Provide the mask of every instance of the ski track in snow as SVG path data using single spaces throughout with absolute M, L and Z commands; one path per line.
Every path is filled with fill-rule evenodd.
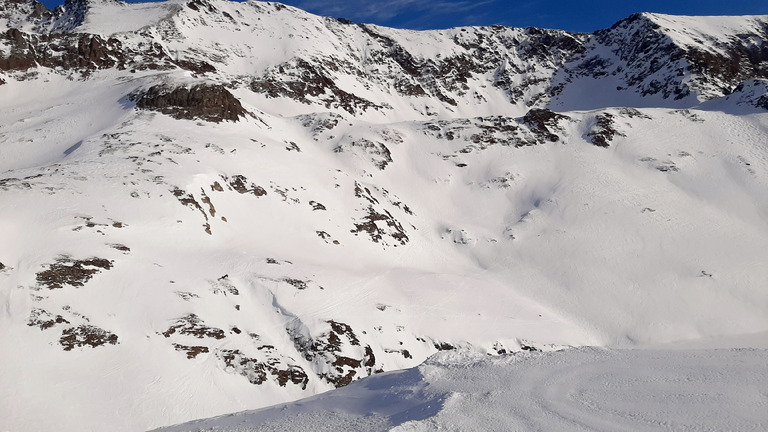
M 372 377 L 344 388 L 297 402 L 159 429 L 166 432 L 201 431 L 241 432 L 252 431 L 310 431 L 327 430 L 350 431 L 496 431 L 517 430 L 620 431 L 695 431 L 720 430 L 761 431 L 768 423 L 768 371 L 765 367 L 766 351 L 756 349 L 718 350 L 621 350 L 577 349 L 550 353 L 515 354 L 492 358 L 472 353 L 445 353 L 436 355 L 417 368 Z

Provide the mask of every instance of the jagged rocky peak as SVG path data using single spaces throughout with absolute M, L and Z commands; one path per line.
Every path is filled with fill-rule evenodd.
M 15 13 L 35 18 L 39 18 L 51 12 L 45 5 L 36 0 L 0 0 L 0 18 L 6 18 Z
M 694 92 L 701 100 L 727 95 L 741 82 L 747 79 L 768 77 L 768 46 L 765 42 L 768 38 L 768 16 L 734 17 L 695 17 L 640 13 L 618 22 L 609 29 L 595 32 L 597 40 L 610 48 L 633 72 L 627 73 L 627 86 L 640 84 L 643 94 L 662 93 L 665 97 L 683 98 Z M 661 79 L 650 76 L 663 72 Z
M 677 108 L 694 106 L 705 100 L 725 96 L 748 78 L 768 78 L 768 46 L 758 41 L 768 40 L 768 17 L 683 17 L 643 13 L 632 15 L 609 28 L 589 35 L 534 28 L 474 27 L 416 32 L 318 17 L 280 3 L 215 0 L 172 0 L 160 3 L 128 4 L 118 0 L 69 0 L 52 13 L 34 0 L 1 0 L 6 16 L 12 8 L 14 17 L 5 19 L 6 25 L 18 30 L 0 35 L 0 42 L 6 45 L 0 64 L 19 75 L 43 65 L 67 76 L 103 68 L 134 71 L 183 69 L 230 88 L 245 88 L 268 99 L 291 99 L 301 105 L 379 119 L 392 113 L 395 106 L 413 107 L 413 112 L 403 114 L 403 119 L 423 118 L 439 112 L 460 118 L 470 111 L 491 116 L 498 102 L 506 103 L 513 115 L 522 116 L 532 108 L 548 108 L 557 111 L 598 108 L 602 106 L 667 106 Z M 265 56 L 262 50 L 278 40 L 285 41 L 281 51 Z M 92 34 L 100 39 L 65 38 L 74 33 Z M 290 116 L 305 112 L 303 108 L 279 113 Z M 352 40 L 365 41 L 366 50 L 362 52 Z M 215 37 L 201 37 L 201 28 Z M 597 83 L 597 88 L 585 86 L 583 82 Z M 597 94 L 603 95 L 601 100 L 589 102 Z
M 739 84 L 727 97 L 723 98 L 723 102 L 733 104 L 738 106 L 753 107 L 768 110 L 768 79 L 750 79 Z M 716 103 L 722 102 L 717 100 L 711 102 Z
M 48 9 L 45 5 L 35 0 L 0 0 L 0 29 L 7 28 L 21 28 L 26 30 L 31 28 L 32 23 L 53 18 L 54 13 Z
M 104 4 L 115 5 L 121 5 L 126 3 L 120 0 L 65 0 L 64 4 L 56 8 L 55 12 L 56 18 L 49 30 L 52 33 L 66 33 L 71 32 L 84 23 L 90 9 L 96 6 Z
M 65 0 L 64 4 L 57 7 L 52 11 L 43 4 L 36 0 L 0 0 L 0 28 L 5 27 L 9 29 L 14 28 L 29 33 L 49 34 L 73 32 L 84 23 L 91 9 L 97 6 L 104 5 L 120 6 L 127 4 L 121 0 Z
M 563 110 L 582 109 L 594 109 L 604 106 L 662 106 L 680 108 L 698 106 L 701 102 L 729 95 L 741 82 L 751 78 L 765 78 L 768 74 L 768 16 L 716 17 L 696 17 L 638 13 L 618 22 L 608 29 L 596 31 L 587 42 L 587 50 L 582 54 L 576 55 L 562 68 L 556 72 L 553 79 L 551 108 Z

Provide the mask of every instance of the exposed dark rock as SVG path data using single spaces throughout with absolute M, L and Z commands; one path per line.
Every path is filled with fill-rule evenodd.
M 81 325 L 76 327 L 65 329 L 62 334 L 59 343 L 63 346 L 65 351 L 69 351 L 76 347 L 89 346 L 93 348 L 107 344 L 116 345 L 118 342 L 118 336 L 100 328 L 90 325 Z
M 275 368 L 270 369 L 271 373 L 277 377 L 278 384 L 282 387 L 286 386 L 287 383 L 290 382 L 296 385 L 300 385 L 302 389 L 306 389 L 309 379 L 306 373 L 301 367 L 294 365 L 289 365 L 287 369 L 280 370 Z
M 325 375 L 326 379 L 330 382 L 334 384 L 338 388 L 343 387 L 350 384 L 353 380 L 357 372 L 354 370 L 349 370 L 347 373 L 339 378 L 331 378 L 327 375 Z
M 682 116 L 691 121 L 697 123 L 704 122 L 704 119 L 699 115 L 698 114 L 687 109 L 679 109 L 681 110 L 677 110 L 673 111 L 674 113 L 682 115 Z
M 222 329 L 206 326 L 202 320 L 195 314 L 190 314 L 177 319 L 174 324 L 161 334 L 167 338 L 174 334 L 193 336 L 200 339 L 207 338 L 222 339 L 226 337 L 225 333 Z
M 768 110 L 768 80 L 764 79 L 752 79 L 739 84 L 728 97 L 729 101 L 731 99 L 735 100 L 737 104 L 742 105 L 752 106 L 763 109 Z
M 250 183 L 246 177 L 242 175 L 234 175 L 230 178 L 223 176 L 222 177 L 227 184 L 233 189 L 239 193 L 242 194 L 250 193 L 258 197 L 263 196 L 267 194 L 266 190 L 260 186 L 255 185 L 254 183 Z
M 344 118 L 342 115 L 329 112 L 324 113 L 318 113 L 303 115 L 298 117 L 302 122 L 302 126 L 310 130 L 315 138 L 315 140 L 320 133 L 334 129 Z
M 322 204 L 318 202 L 314 201 L 310 201 L 309 204 L 313 209 L 313 211 L 318 211 L 320 210 L 325 211 L 326 209 L 326 207 Z
M 368 187 L 364 187 L 359 183 L 355 181 L 355 190 L 354 190 L 356 198 L 363 198 L 371 204 L 378 204 L 379 202 L 373 195 Z
M 649 115 L 645 114 L 638 110 L 634 108 L 627 107 L 623 107 L 619 109 L 619 115 L 625 117 L 630 118 L 634 118 L 653 119 Z
M 196 294 L 189 292 L 180 291 L 176 291 L 175 294 L 176 294 L 183 299 L 183 300 L 188 301 L 194 298 L 198 298 L 200 297 Z
M 38 284 L 49 289 L 59 289 L 66 285 L 77 287 L 82 287 L 86 283 L 96 274 L 103 270 L 107 270 L 111 269 L 113 265 L 111 261 L 100 258 L 90 258 L 82 260 L 74 260 L 68 256 L 61 256 L 56 262 L 49 264 L 47 269 L 37 273 L 36 278 Z
M 200 61 L 188 60 L 178 60 L 174 62 L 177 66 L 181 68 L 192 72 L 199 75 L 216 72 L 216 68 L 212 65 L 205 61 Z
M 353 114 L 371 109 L 379 109 L 381 106 L 339 88 L 331 74 L 335 70 L 346 69 L 349 65 L 340 65 L 341 59 L 329 58 L 314 58 L 312 62 L 297 58 L 276 66 L 263 77 L 253 80 L 249 86 L 252 91 L 263 94 L 270 98 L 287 97 L 308 105 L 314 102 L 310 98 L 323 104 L 328 108 L 339 108 Z
M 201 201 L 208 206 L 209 213 L 211 217 L 215 217 L 216 213 L 216 211 L 215 207 L 210 199 L 205 192 L 201 187 Z
M 759 108 L 764 108 L 762 109 L 768 110 L 768 95 L 763 95 L 755 102 L 755 106 Z
M 376 360 L 375 356 L 372 349 L 369 344 L 365 348 L 364 360 L 363 364 L 365 367 L 372 368 L 375 366 Z
M 307 288 L 307 282 L 302 280 L 291 278 L 284 278 L 280 280 L 291 285 L 300 290 L 303 290 Z
M 314 338 L 302 333 L 288 329 L 289 334 L 293 340 L 298 351 L 302 353 L 307 360 L 315 362 L 317 361 L 333 366 L 328 372 L 318 375 L 323 379 L 337 387 L 348 385 L 357 375 L 367 376 L 374 373 L 375 357 L 370 345 L 362 349 L 359 340 L 350 325 L 332 320 L 328 322 L 331 330 Z M 359 358 L 339 354 L 343 351 L 347 354 L 354 352 L 359 352 Z
M 401 355 L 405 358 L 407 359 L 411 359 L 413 357 L 407 349 L 396 350 L 392 349 L 385 349 L 385 352 L 390 353 L 397 353 Z
M 383 143 L 371 141 L 364 138 L 362 138 L 340 145 L 334 148 L 334 152 L 339 153 L 349 151 L 360 153 L 368 157 L 375 166 L 380 170 L 384 170 L 392 161 L 390 150 Z
M 626 86 L 638 89 L 642 96 L 660 94 L 665 98 L 680 99 L 689 95 L 691 90 L 688 84 L 683 83 L 682 78 L 685 74 L 685 64 L 681 61 L 686 53 L 668 37 L 658 25 L 642 14 L 634 14 L 626 19 L 618 22 L 609 29 L 595 32 L 596 40 L 603 45 L 610 47 L 623 64 L 619 72 L 616 65 L 604 59 L 600 63 L 594 58 L 589 59 L 575 69 L 577 74 L 601 77 L 615 72 L 619 73 Z
M 434 342 L 433 345 L 438 351 L 442 351 L 453 350 L 457 348 L 455 346 L 445 342 Z
M 456 119 L 425 122 L 420 131 L 425 135 L 449 141 L 463 141 L 469 144 L 457 153 L 467 154 L 477 150 L 484 150 L 495 145 L 520 147 L 537 145 L 551 141 L 552 137 L 559 138 L 550 131 L 560 129 L 559 121 L 567 118 L 556 113 L 554 118 L 549 114 L 553 112 L 546 110 L 542 112 L 531 110 L 530 116 L 519 119 L 503 116 L 478 117 L 469 119 Z M 460 167 L 466 166 L 465 162 L 456 165 Z M 459 155 L 447 156 L 447 160 Z
M 52 18 L 54 14 L 43 4 L 35 0 L 4 0 L 0 2 L 0 18 L 11 19 L 20 16 L 25 18 L 33 22 L 37 19 Z M 14 27 L 13 22 L 9 22 L 9 27 Z
M 170 191 L 178 200 L 181 204 L 198 210 L 202 213 L 206 220 L 209 220 L 207 215 L 201 206 L 193 196 L 177 187 L 173 187 L 175 188 Z
M 42 174 L 38 174 L 34 175 L 21 178 L 8 178 L 0 179 L 0 189 L 7 191 L 12 188 L 22 190 L 27 190 L 32 189 L 33 184 L 31 180 L 39 178 L 43 176 Z
M 98 35 L 90 34 L 29 34 L 12 27 L 0 35 L 0 44 L 7 43 L 11 52 L 6 56 L 0 55 L 0 71 L 25 71 L 37 67 L 46 67 L 68 75 L 75 72 L 87 77 L 94 70 L 116 68 L 122 70 L 127 68 L 161 70 L 173 68 L 161 45 L 156 43 L 146 43 L 139 52 L 125 46 L 116 38 L 105 39 Z
M 508 28 L 503 27 L 462 29 L 454 38 L 454 43 L 462 48 L 449 55 L 426 58 L 415 56 L 391 37 L 381 34 L 377 28 L 367 25 L 359 25 L 380 47 L 373 47 L 368 54 L 371 61 L 378 65 L 385 65 L 391 72 L 388 83 L 400 94 L 406 96 L 428 96 L 438 100 L 449 106 L 457 106 L 460 102 L 459 98 L 468 96 L 469 81 L 485 74 L 495 71 L 493 85 L 505 91 L 513 103 L 525 98 L 530 105 L 536 103 L 537 96 L 530 89 L 538 85 L 546 86 L 549 74 L 537 74 L 534 67 L 523 69 L 517 66 L 517 62 L 510 62 L 504 52 L 514 52 L 524 64 L 535 64 L 545 70 L 554 71 L 573 56 L 584 51 L 583 37 L 556 30 L 524 29 L 523 41 L 512 35 Z M 472 96 L 479 100 L 484 100 L 483 96 L 476 93 Z M 521 83 L 519 77 L 525 73 L 528 77 Z
M 224 361 L 225 367 L 230 369 L 247 378 L 250 383 L 257 385 L 261 384 L 267 380 L 267 372 L 266 365 L 255 359 L 247 357 L 239 350 L 221 350 L 217 352 L 217 356 Z
M 170 191 L 177 199 L 180 203 L 191 208 L 196 209 L 201 212 L 204 218 L 205 222 L 203 225 L 205 232 L 210 235 L 212 234 L 210 225 L 208 222 L 209 220 L 208 215 L 197 201 L 192 194 L 186 192 L 177 187 L 173 187 L 175 188 Z
M 217 350 L 217 356 L 224 362 L 225 368 L 247 378 L 249 382 L 255 385 L 259 385 L 265 382 L 268 378 L 268 374 L 274 376 L 278 384 L 283 388 L 288 382 L 301 386 L 302 389 L 306 389 L 309 379 L 307 375 L 300 366 L 290 364 L 284 365 L 284 369 L 276 366 L 282 361 L 279 359 L 272 359 L 266 363 L 262 362 L 257 359 L 248 357 L 238 349 L 230 350 Z
M 559 121 L 571 119 L 569 117 L 559 114 L 547 109 L 540 109 L 536 108 L 528 111 L 523 118 L 523 122 L 528 125 L 534 134 L 554 143 L 560 139 L 552 130 L 560 130 Z
M 343 335 L 347 337 L 351 345 L 356 346 L 360 345 L 359 341 L 354 332 L 352 328 L 348 325 L 344 323 L 338 322 L 332 320 L 328 321 L 331 326 L 332 332 L 339 335 Z
M 695 91 L 708 98 L 726 95 L 739 83 L 749 78 L 768 78 L 768 46 L 753 43 L 755 39 L 765 40 L 768 36 L 768 24 L 755 22 L 754 33 L 732 35 L 726 40 L 705 37 L 690 46 L 676 44 L 668 34 L 668 30 L 661 27 L 644 14 L 635 14 L 617 23 L 609 29 L 595 32 L 596 40 L 602 44 L 611 48 L 623 64 L 617 65 L 605 60 L 599 68 L 585 63 L 575 69 L 576 74 L 600 77 L 608 74 L 619 75 L 628 88 L 635 87 L 643 96 L 659 94 L 664 98 L 683 99 Z
M 480 118 L 476 119 L 475 126 L 479 128 L 480 132 L 470 136 L 469 139 L 472 143 L 481 145 L 484 147 L 499 143 L 506 145 L 513 143 L 518 146 L 519 142 L 516 138 L 516 133 L 518 130 L 518 126 L 511 118 L 499 116 L 494 117 Z
M 237 288 L 229 279 L 228 275 L 224 275 L 215 281 L 209 281 L 211 287 L 211 291 L 215 294 L 232 295 L 236 296 L 240 294 Z
M 374 196 L 369 187 L 365 187 L 359 183 L 355 181 L 355 196 L 363 200 L 367 201 L 368 205 L 360 209 L 366 215 L 354 223 L 354 228 L 349 231 L 357 235 L 364 232 L 367 233 L 373 242 L 388 245 L 393 242 L 395 246 L 400 245 L 404 245 L 410 240 L 401 223 L 385 208 L 380 204 L 378 199 Z M 382 197 L 390 202 L 394 206 L 400 208 L 400 201 L 396 204 L 392 200 L 389 193 L 384 189 L 380 189 L 372 186 Z
M 54 315 L 43 309 L 36 308 L 32 310 L 28 319 L 27 325 L 39 327 L 41 330 L 45 330 L 59 324 L 69 324 L 69 321 L 65 319 L 60 315 Z
M 190 359 L 196 358 L 200 354 L 209 352 L 209 348 L 205 346 L 187 346 L 175 343 L 173 345 L 176 350 L 185 352 L 187 354 L 187 358 Z
M 340 356 L 335 359 L 333 363 L 330 363 L 334 366 L 347 366 L 352 368 L 356 368 L 361 367 L 362 361 L 343 356 Z
M 141 93 L 132 96 L 137 108 L 161 112 L 177 119 L 199 119 L 210 122 L 237 121 L 248 114 L 239 101 L 223 85 L 200 84 L 190 87 L 178 87 L 174 88 L 163 85 L 156 85 Z
M 341 243 L 337 240 L 334 240 L 330 234 L 324 231 L 316 231 L 316 234 L 327 243 L 332 244 L 338 245 Z
M 394 218 L 389 211 L 384 210 L 384 213 L 378 213 L 372 206 L 368 206 L 366 215 L 354 224 L 354 229 L 349 231 L 355 234 L 366 232 L 372 241 L 376 243 L 383 242 L 384 237 L 388 237 L 392 239 L 399 245 L 405 245 L 410 240 L 401 223 Z
M 610 143 L 616 135 L 623 136 L 623 134 L 615 129 L 614 116 L 609 113 L 604 113 L 596 115 L 596 123 L 587 134 L 587 136 L 594 145 L 605 148 L 609 147 Z

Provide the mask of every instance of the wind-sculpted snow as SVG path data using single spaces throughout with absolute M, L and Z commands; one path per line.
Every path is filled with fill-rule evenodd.
M 642 14 L 590 36 L 553 30 L 484 27 L 414 32 L 319 17 L 277 3 L 204 0 L 127 4 L 114 1 L 74 0 L 53 12 L 29 1 L 0 0 L 0 99 L 0 352 L 4 353 L 0 384 L 0 429 L 61 430 L 145 429 L 303 398 L 391 370 L 414 367 L 439 350 L 469 349 L 494 355 L 588 345 L 635 346 L 768 330 L 767 274 L 761 263 L 768 261 L 768 166 L 765 58 L 747 45 L 762 38 L 765 17 L 696 19 Z M 735 73 L 723 74 L 688 55 L 701 50 L 742 63 Z
M 477 431 L 544 430 L 634 431 L 723 430 L 760 431 L 768 421 L 768 405 L 763 394 L 768 381 L 764 363 L 766 352 L 762 350 L 702 350 L 680 351 L 642 350 L 626 351 L 580 349 L 559 352 L 504 355 L 500 357 L 489 357 L 474 353 L 450 352 L 433 356 L 419 367 L 370 378 L 347 387 L 297 402 L 159 429 L 170 432 L 215 430 L 224 432 L 333 430 L 338 431 L 422 431 L 445 430 Z

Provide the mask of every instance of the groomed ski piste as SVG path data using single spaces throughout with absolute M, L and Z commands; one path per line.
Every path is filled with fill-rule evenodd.
M 254 411 L 248 411 L 161 429 L 166 432 L 209 431 L 245 432 L 250 431 L 496 431 L 533 431 L 537 430 L 596 431 L 725 430 L 762 431 L 768 423 L 768 406 L 765 390 L 768 386 L 768 373 L 765 364 L 766 333 L 750 338 L 764 349 L 728 349 L 724 347 L 746 341 L 719 342 L 720 349 L 674 348 L 623 350 L 596 348 L 579 348 L 547 353 L 523 353 L 489 356 L 475 352 L 449 351 L 434 355 L 417 368 L 385 373 L 353 383 L 346 387 L 295 402 Z
M 56 11 L 41 12 L 25 0 L 0 1 L 0 65 L 0 431 L 139 431 L 177 424 L 171 430 L 766 430 L 768 353 L 768 56 L 765 52 L 768 17 L 683 17 L 638 13 L 595 35 L 493 26 L 416 32 L 341 21 L 271 2 L 179 1 L 128 4 L 110 0 L 72 0 Z

